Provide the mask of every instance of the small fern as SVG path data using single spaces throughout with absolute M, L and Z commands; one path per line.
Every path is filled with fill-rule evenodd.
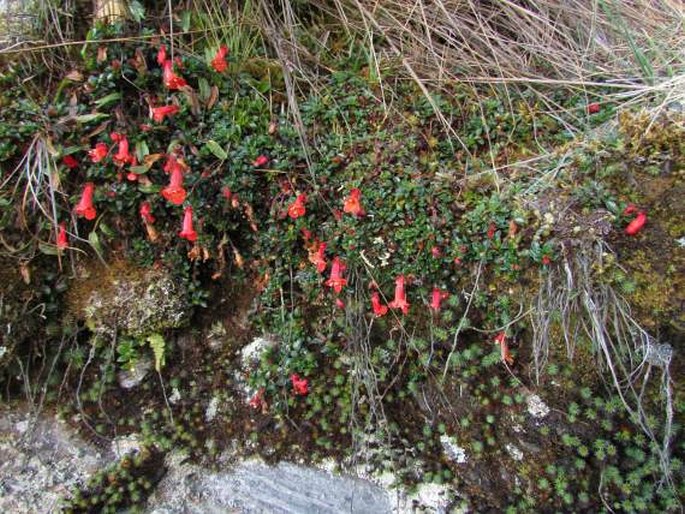
M 155 359 L 155 368 L 157 372 L 160 372 L 164 364 L 165 341 L 162 335 L 158 333 L 153 333 L 146 338 L 148 342 L 153 351 Z

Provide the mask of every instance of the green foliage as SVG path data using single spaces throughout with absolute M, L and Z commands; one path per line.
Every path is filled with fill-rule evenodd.
M 148 335 L 146 339 L 150 346 L 153 351 L 154 356 L 155 360 L 155 370 L 159 373 L 164 365 L 165 359 L 165 340 L 161 334 L 155 333 L 155 334 Z

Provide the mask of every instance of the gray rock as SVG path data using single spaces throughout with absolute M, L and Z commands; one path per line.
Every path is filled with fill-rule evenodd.
M 120 386 L 125 389 L 131 389 L 139 385 L 147 375 L 153 366 L 152 359 L 146 356 L 143 356 L 137 360 L 132 368 L 122 370 L 117 373 L 117 380 Z
M 382 488 L 368 481 L 349 476 L 336 476 L 326 471 L 284 462 L 272 467 L 257 460 L 244 461 L 230 471 L 210 473 L 197 466 L 179 463 L 183 456 L 175 455 L 168 459 L 169 471 L 149 501 L 151 514 L 204 514 L 234 512 L 245 514 L 267 513 L 272 514 L 359 513 L 380 514 L 393 512 L 387 492 Z
M 58 512 L 58 502 L 73 486 L 86 480 L 94 472 L 104 466 L 105 460 L 101 454 L 79 437 L 74 434 L 62 423 L 53 418 L 45 417 L 32 418 L 27 411 L 12 411 L 5 409 L 0 412 L 0 512 L 18 514 Z

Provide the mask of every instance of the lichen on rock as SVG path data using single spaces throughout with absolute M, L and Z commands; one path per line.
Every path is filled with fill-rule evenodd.
M 69 301 L 71 309 L 79 318 L 84 319 L 88 327 L 95 333 L 104 335 L 121 334 L 137 338 L 168 329 L 180 327 L 187 323 L 191 311 L 186 289 L 168 272 L 164 270 L 138 268 L 130 263 L 118 262 L 107 268 L 94 270 L 88 278 L 73 286 Z

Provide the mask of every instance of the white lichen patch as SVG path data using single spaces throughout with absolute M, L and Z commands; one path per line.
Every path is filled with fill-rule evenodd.
M 241 368 L 245 370 L 258 363 L 265 351 L 272 347 L 275 343 L 272 339 L 259 337 L 255 339 L 241 350 Z
M 174 387 L 172 390 L 171 394 L 169 397 L 169 402 L 173 405 L 174 405 L 180 401 L 182 397 L 178 388 Z
M 418 486 L 415 493 L 406 496 L 406 499 L 403 505 L 396 509 L 397 514 L 403 513 L 426 512 L 442 513 L 446 512 L 451 502 L 452 493 L 447 486 L 431 483 L 425 483 Z M 465 512 L 460 510 L 452 510 L 449 512 Z
M 531 394 L 526 398 L 527 410 L 530 415 L 535 418 L 544 418 L 549 414 L 550 410 L 549 408 L 539 396 L 535 394 Z
M 132 435 L 118 437 L 114 438 L 111 443 L 111 450 L 117 459 L 120 459 L 125 456 L 139 452 L 142 446 L 142 440 L 138 434 L 130 434 Z
M 209 422 L 215 419 L 217 415 L 218 411 L 219 401 L 218 397 L 214 396 L 210 401 L 205 411 L 205 421 Z
M 522 461 L 524 456 L 522 451 L 517 447 L 511 443 L 507 443 L 505 447 L 508 453 L 514 461 Z
M 463 464 L 467 462 L 468 456 L 465 449 L 459 446 L 454 438 L 443 434 L 440 438 L 440 441 L 447 456 L 450 460 L 454 462 L 459 464 Z

